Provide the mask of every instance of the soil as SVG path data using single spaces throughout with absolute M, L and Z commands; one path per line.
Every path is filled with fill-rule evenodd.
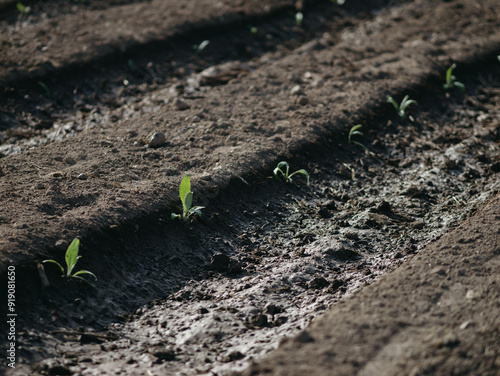
M 498 275 L 500 136 L 499 4 L 493 0 L 469 2 L 464 0 L 399 2 L 366 1 L 340 6 L 327 1 L 192 1 L 185 5 L 174 1 L 86 1 L 25 2 L 30 12 L 22 15 L 10 1 L 1 8 L 0 123 L 0 234 L 0 284 L 7 286 L 7 268 L 16 268 L 16 369 L 3 365 L 8 375 L 129 375 L 332 374 L 444 374 L 500 374 Z M 62 261 L 67 247 L 76 236 L 82 240 L 77 269 L 89 269 L 99 277 L 94 286 L 61 277 L 56 265 L 40 263 L 47 258 Z M 203 205 L 202 214 L 184 223 L 170 218 L 181 210 L 177 187 L 185 174 L 191 174 L 195 205 Z M 289 161 L 291 172 L 304 168 L 311 177 L 296 173 L 289 182 L 273 178 L 273 170 L 281 160 Z M 454 74 L 466 89 L 443 90 L 444 72 L 453 63 L 458 64 Z M 389 94 L 399 101 L 406 95 L 416 100 L 401 118 L 386 100 Z M 362 124 L 362 134 L 347 135 L 355 124 Z M 1 315 L 8 315 L 6 301 Z M 8 349 L 7 337 L 0 341 Z

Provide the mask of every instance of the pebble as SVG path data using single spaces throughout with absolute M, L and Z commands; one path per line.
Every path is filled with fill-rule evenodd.
M 64 160 L 64 162 L 70 165 L 72 165 L 76 164 L 76 160 L 74 158 L 70 157 L 66 157 Z
M 294 342 L 303 343 L 305 343 L 314 342 L 314 338 L 306 331 L 304 329 L 298 336 L 294 338 Z
M 82 180 L 86 180 L 87 178 L 87 174 L 83 173 L 79 174 L 77 177 L 77 179 Z
M 290 90 L 290 94 L 293 95 L 300 95 L 302 94 L 302 90 L 300 85 L 296 85 Z
M 68 245 L 68 244 L 65 240 L 61 239 L 60 239 L 55 242 L 55 248 L 60 251 L 65 251 Z
M 69 369 L 64 366 L 60 365 L 54 365 L 48 369 L 48 375 L 73 375 L 73 372 Z
M 165 144 L 166 140 L 166 136 L 163 132 L 155 131 L 149 138 L 148 136 L 147 145 L 152 148 L 156 148 L 160 147 Z
M 227 270 L 229 267 L 231 262 L 230 257 L 224 254 L 220 253 L 213 255 L 210 262 L 210 267 L 212 270 L 221 271 Z
M 173 102 L 173 105 L 176 110 L 181 111 L 189 109 L 190 107 L 185 101 L 180 98 L 176 98 Z
M 301 96 L 298 100 L 298 104 L 303 106 L 308 104 L 309 102 L 308 98 L 305 96 Z

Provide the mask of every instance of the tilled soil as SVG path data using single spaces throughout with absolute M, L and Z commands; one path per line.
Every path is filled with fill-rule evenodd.
M 294 344 L 314 341 L 304 329 L 315 317 L 402 264 L 477 211 L 499 191 L 500 79 L 498 20 L 498 5 L 492 1 L 472 3 L 458 0 L 435 3 L 421 1 L 393 6 L 376 13 L 326 4 L 281 8 L 236 12 L 244 20 L 263 16 L 241 43 L 262 30 L 281 30 L 279 41 L 248 53 L 247 60 L 226 61 L 197 73 L 226 50 L 217 43 L 218 53 L 193 52 L 191 67 L 185 59 L 176 76 L 154 80 L 151 73 L 131 83 L 121 70 L 116 84 L 104 89 L 91 86 L 104 80 L 93 67 L 84 72 L 94 75 L 86 89 L 109 97 L 110 102 L 74 91 L 72 99 L 39 101 L 50 121 L 35 111 L 17 116 L 5 110 L 4 155 L 0 163 L 2 174 L 2 264 L 17 266 L 19 327 L 17 368 L 9 374 L 136 375 L 140 374 L 223 375 L 242 370 L 278 346 L 283 339 L 301 333 Z M 95 288 L 60 279 L 55 266 L 37 264 L 46 257 L 62 260 L 66 246 L 76 235 L 83 240 L 81 267 L 94 271 L 100 277 Z M 195 203 L 206 206 L 202 217 L 185 224 L 170 221 L 170 213 L 178 210 L 177 186 L 185 173 L 192 174 Z M 15 84 L 55 71 L 15 72 L 5 63 L 4 81 L 13 83 L 14 96 L 7 98 L 3 108 L 20 108 L 25 97 L 27 109 L 39 102 L 26 97 L 29 86 Z M 310 172 L 311 184 L 300 174 L 287 183 L 272 179 L 272 169 L 285 158 L 293 171 L 303 168 Z M 400 101 L 406 93 L 417 101 L 401 119 L 384 99 L 390 94 Z M 442 90 L 444 71 L 457 61 L 456 77 L 467 89 Z M 493 360 L 499 349 L 489 344 L 487 374 L 495 374 L 500 366 Z M 228 38 L 234 46 L 244 33 L 210 38 L 210 43 Z M 66 68 L 76 56 L 71 49 L 57 61 Z M 194 14 L 196 6 L 185 11 L 209 24 L 213 13 Z M 364 134 L 347 137 L 349 129 L 360 122 Z M 475 361 L 460 370 L 471 374 L 481 355 L 474 351 Z M 155 146 L 149 138 L 155 131 L 167 137 Z M 20 28 L 30 35 L 32 26 L 15 26 L 7 20 L 5 28 Z M 300 26 L 292 16 L 301 9 L 306 17 Z M 237 5 L 226 2 L 217 12 L 231 12 Z M 88 53 L 81 64 L 104 61 Z M 132 72 L 136 61 L 125 56 L 122 61 Z M 47 275 L 51 286 L 44 289 L 38 275 Z M 124 14 L 142 3 L 131 3 L 118 11 Z M 377 9 L 378 3 L 365 3 L 367 11 Z M 50 128 L 40 132 L 40 122 L 49 122 Z M 44 25 L 34 15 L 34 29 Z M 287 32 L 298 36 L 284 42 Z M 25 130 L 26 140 L 15 136 Z

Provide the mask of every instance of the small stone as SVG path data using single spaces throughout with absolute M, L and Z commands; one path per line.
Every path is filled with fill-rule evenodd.
M 336 204 L 334 200 L 330 200 L 325 203 L 324 207 L 329 210 L 336 210 Z
M 379 213 L 388 213 L 392 212 L 392 208 L 390 204 L 386 201 L 385 200 L 381 202 L 376 208 Z
M 320 217 L 327 219 L 332 217 L 332 215 L 330 211 L 325 207 L 323 207 L 319 209 L 318 213 Z
M 290 94 L 293 95 L 300 95 L 302 94 L 302 90 L 300 85 L 296 85 L 290 90 Z
M 266 313 L 272 315 L 273 315 L 284 312 L 284 308 L 280 306 L 278 306 L 274 304 L 268 304 L 266 308 Z
M 101 141 L 101 146 L 112 147 L 114 147 L 114 144 L 111 142 L 106 140 L 102 140 L 104 141 Z
M 305 96 L 301 96 L 298 101 L 298 104 L 302 106 L 304 106 L 308 104 L 309 102 L 308 98 Z
M 327 280 L 322 277 L 317 277 L 315 278 L 309 282 L 309 288 L 314 289 L 322 289 L 326 287 L 330 284 Z
M 224 357 L 222 361 L 226 363 L 232 362 L 234 361 L 243 359 L 245 356 L 239 351 L 233 351 L 225 357 Z
M 148 146 L 152 148 L 156 148 L 160 147 L 165 144 L 166 140 L 166 135 L 162 132 L 157 132 L 159 131 L 155 132 L 148 138 L 147 142 Z
M 476 299 L 478 297 L 474 290 L 468 290 L 465 297 L 467 298 L 465 299 L 471 300 Z
M 258 314 L 251 316 L 248 322 L 250 326 L 259 327 L 267 327 L 268 325 L 268 320 L 266 315 L 259 313 Z
M 87 178 L 87 174 L 83 173 L 79 174 L 77 177 L 77 179 L 82 180 L 86 180 Z
M 201 121 L 201 118 L 200 117 L 195 115 L 192 119 L 193 124 L 194 123 L 197 123 Z
M 57 171 L 52 173 L 49 175 L 53 178 L 59 178 L 63 176 L 63 172 L 59 171 Z
M 460 339 L 455 335 L 456 334 L 450 333 L 438 340 L 433 343 L 434 347 L 439 348 L 447 347 L 449 348 L 453 348 L 459 345 L 460 343 Z
M 48 375 L 55 375 L 59 376 L 66 375 L 73 375 L 73 372 L 64 366 L 60 365 L 54 365 L 48 369 Z
M 68 245 L 68 244 L 65 240 L 61 239 L 60 239 L 56 241 L 55 246 L 56 250 L 61 251 L 65 251 Z
M 116 200 L 115 200 L 117 204 L 124 206 L 128 205 L 127 204 L 127 200 L 126 200 L 122 198 L 116 198 Z
M 180 98 L 176 98 L 173 103 L 174 108 L 177 110 L 181 111 L 189 109 L 190 107 L 185 101 Z
M 76 164 L 76 162 L 74 158 L 70 157 L 66 157 L 64 160 L 64 162 L 70 165 L 72 165 Z
M 314 342 L 314 338 L 306 331 L 304 330 L 298 335 L 294 338 L 294 342 L 303 343 L 305 343 Z
M 432 274 L 436 274 L 444 276 L 446 276 L 446 273 L 445 269 L 439 266 L 438 266 L 434 268 L 429 272 Z
M 220 253 L 212 256 L 210 264 L 210 269 L 218 271 L 223 271 L 228 269 L 230 265 L 231 261 L 231 260 L 227 255 Z

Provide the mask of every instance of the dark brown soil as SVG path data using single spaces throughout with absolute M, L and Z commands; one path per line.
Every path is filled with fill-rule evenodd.
M 13 4 L 2 7 L 0 75 L 4 90 L 0 99 L 0 187 L 0 284 L 7 286 L 7 268 L 16 267 L 16 369 L 5 367 L 11 375 L 51 374 L 98 375 L 228 374 L 241 371 L 291 337 L 274 355 L 244 372 L 248 374 L 342 374 L 499 374 L 498 280 L 494 273 L 498 257 L 498 213 L 500 116 L 499 7 L 496 1 L 420 1 L 385 4 L 374 0 L 339 6 L 327 1 L 238 1 L 212 2 L 199 0 L 180 4 L 174 1 L 29 2 L 30 12 L 20 15 Z M 82 241 L 80 268 L 91 270 L 100 278 L 93 288 L 74 280 L 62 279 L 56 265 L 39 263 L 47 258 L 62 262 L 67 245 L 77 236 Z M 178 186 L 184 175 L 191 174 L 195 204 L 205 206 L 202 217 L 183 223 L 172 221 L 169 214 L 179 211 Z M 272 171 L 280 160 L 288 160 L 293 171 L 304 167 L 312 177 L 310 186 L 302 174 L 287 183 L 272 179 Z M 388 94 L 400 101 L 406 94 L 419 102 L 407 108 L 406 118 L 400 118 L 386 101 Z M 467 90 L 443 90 L 444 71 L 456 62 L 455 74 Z M 347 136 L 350 128 L 361 123 L 363 135 Z M 308 330 L 307 324 L 328 309 Z M 295 17 L 300 10 L 305 16 L 300 24 Z

